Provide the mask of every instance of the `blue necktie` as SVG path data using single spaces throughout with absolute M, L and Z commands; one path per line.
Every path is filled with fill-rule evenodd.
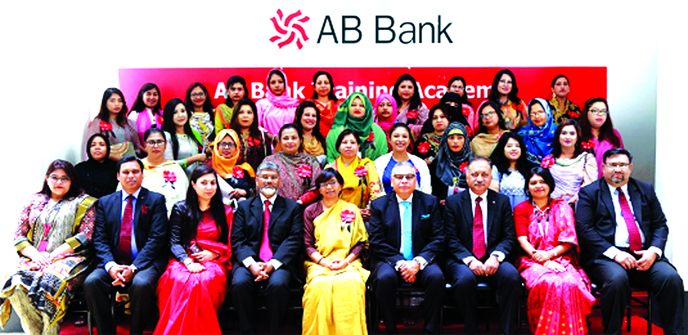
M 404 207 L 404 211 L 402 217 L 402 254 L 406 260 L 411 260 L 415 257 L 413 256 L 412 241 L 412 228 L 411 205 L 411 201 L 402 201 L 401 203 Z

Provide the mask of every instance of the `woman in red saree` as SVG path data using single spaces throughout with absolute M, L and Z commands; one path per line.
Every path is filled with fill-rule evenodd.
M 171 250 L 174 256 L 158 283 L 157 293 L 160 317 L 154 334 L 221 334 L 217 314 L 222 305 L 228 286 L 226 276 L 231 267 L 229 260 L 231 253 L 228 238 L 233 217 L 232 210 L 223 204 L 221 193 L 217 191 L 217 179 L 215 171 L 210 166 L 200 166 L 192 172 L 186 199 L 175 204 L 170 218 Z
M 555 185 L 549 170 L 539 167 L 534 167 L 526 178 L 525 190 L 530 199 L 517 205 L 514 211 L 515 226 L 518 240 L 526 255 L 519 258 L 516 265 L 523 278 L 529 291 L 528 302 L 528 320 L 533 334 L 587 334 L 586 316 L 590 313 L 595 300 L 590 291 L 590 281 L 578 264 L 578 245 L 573 212 L 568 203 L 560 199 L 550 199 L 550 195 Z

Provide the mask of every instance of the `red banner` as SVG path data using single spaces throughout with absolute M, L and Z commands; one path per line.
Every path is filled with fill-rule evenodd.
M 308 99 L 313 95 L 312 76 L 318 70 L 328 71 L 333 77 L 337 97 L 343 99 L 354 91 L 365 92 L 373 102 L 379 93 L 390 91 L 399 76 L 406 73 L 411 74 L 419 84 L 422 100 L 429 107 L 437 103 L 446 91 L 449 78 L 461 75 L 466 81 L 466 93 L 475 108 L 488 97 L 494 76 L 501 68 L 496 67 L 474 68 L 463 67 L 451 68 L 417 67 L 419 68 L 283 68 L 287 76 L 289 94 L 300 99 Z M 224 102 L 226 80 L 233 75 L 241 75 L 247 81 L 250 99 L 257 101 L 265 96 L 267 75 L 272 68 L 161 68 L 157 69 L 119 69 L 120 88 L 124 94 L 129 107 L 132 105 L 141 86 L 149 81 L 160 86 L 163 107 L 166 101 L 175 97 L 184 99 L 188 85 L 197 81 L 203 83 L 209 91 L 214 107 Z M 527 103 L 532 99 L 538 97 L 548 99 L 552 99 L 551 82 L 556 75 L 563 74 L 569 78 L 571 89 L 568 99 L 582 108 L 585 101 L 593 96 L 606 98 L 607 76 L 607 67 L 517 67 L 509 69 L 514 73 L 519 90 L 519 97 Z

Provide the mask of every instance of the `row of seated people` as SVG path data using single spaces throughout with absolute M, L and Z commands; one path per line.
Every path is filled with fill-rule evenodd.
M 144 163 L 129 155 L 117 164 L 117 177 L 123 189 L 96 200 L 82 192 L 76 170 L 69 162 L 57 160 L 49 166 L 42 191 L 33 196 L 21 214 L 14 244 L 21 257 L 18 269 L 7 277 L 0 296 L 16 309 L 27 333 L 57 333 L 72 289 L 84 281 L 87 302 L 101 334 L 115 333 L 115 324 L 108 301 L 114 287 L 127 287 L 131 298 L 132 334 L 142 333 L 157 301 L 160 314 L 155 333 L 221 333 L 216 317 L 227 291 L 238 314 L 242 333 L 256 333 L 255 296 L 258 287 L 266 288 L 269 332 L 280 331 L 291 286 L 304 284 L 303 333 L 366 333 L 365 308 L 366 282 L 371 288 L 388 332 L 396 334 L 395 290 L 403 282 L 424 288 L 425 333 L 438 333 L 445 283 L 451 284 L 467 333 L 478 333 L 475 315 L 476 283 L 484 281 L 497 288 L 500 308 L 500 333 L 511 333 L 523 279 L 529 292 L 528 317 L 533 333 L 587 333 L 586 317 L 594 304 L 588 276 L 601 287 L 604 333 L 619 333 L 631 285 L 648 288 L 660 304 L 660 318 L 666 333 L 682 333 L 683 281 L 663 254 L 668 232 L 666 221 L 652 185 L 631 178 L 632 156 L 626 149 L 613 149 L 604 154 L 603 177 L 581 190 L 576 214 L 565 200 L 551 197 L 556 184 L 548 168 L 535 167 L 527 171 L 525 189 L 529 198 L 512 209 L 509 198 L 488 188 L 492 179 L 491 162 L 485 157 L 474 157 L 467 165 L 467 190 L 446 198 L 443 207 L 435 196 L 417 190 L 417 168 L 405 161 L 392 168 L 392 191 L 372 201 L 367 225 L 358 206 L 341 199 L 345 178 L 331 167 L 314 176 L 319 200 L 305 208 L 281 194 L 280 187 L 285 170 L 267 160 L 256 169 L 257 196 L 238 203 L 236 210 L 223 203 L 217 174 L 210 166 L 200 166 L 192 172 L 186 199 L 175 204 L 168 224 L 164 195 L 142 188 Z M 363 268 L 360 257 L 369 248 L 372 261 L 369 269 Z M 306 270 L 305 283 L 301 279 L 301 268 Z M 305 248 L 306 261 L 299 257 Z

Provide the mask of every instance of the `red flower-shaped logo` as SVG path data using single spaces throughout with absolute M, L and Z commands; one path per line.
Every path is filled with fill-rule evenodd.
M 241 167 L 237 166 L 234 166 L 231 172 L 233 177 L 237 179 L 243 179 L 244 177 L 244 171 Z
M 354 175 L 358 177 L 362 177 L 367 175 L 368 171 L 364 166 L 359 166 L 355 169 L 354 174 Z
M 466 169 L 468 165 L 468 162 L 464 162 L 459 166 L 459 170 L 463 173 L 466 173 Z
M 248 137 L 247 140 L 247 144 L 252 147 L 253 146 L 257 146 L 261 144 L 261 142 L 259 138 Z
M 309 39 L 304 29 L 301 24 L 311 20 L 308 16 L 303 15 L 299 9 L 285 18 L 282 12 L 280 8 L 277 11 L 277 16 L 270 19 L 272 22 L 274 27 L 278 34 L 270 38 L 270 42 L 277 43 L 280 49 L 296 40 L 296 44 L 299 49 L 302 49 L 303 43 Z
M 149 210 L 149 207 L 145 205 L 144 204 L 141 208 L 142 215 L 143 214 L 147 214 Z
M 112 125 L 110 122 L 102 121 L 101 119 L 99 126 L 101 131 L 105 132 L 110 131 L 113 129 Z
M 431 145 L 427 142 L 423 142 L 418 145 L 418 152 L 423 154 L 428 153 L 430 146 Z
M 406 113 L 407 117 L 410 120 L 416 119 L 418 116 L 418 112 L 414 111 L 416 110 L 412 110 Z
M 353 211 L 346 209 L 347 210 L 343 210 L 341 214 L 341 219 L 343 223 L 345 223 L 349 224 L 353 222 L 355 218 L 355 214 Z
M 299 165 L 297 169 L 297 173 L 299 177 L 304 178 L 310 178 L 312 175 L 312 171 L 310 166 L 306 165 Z
M 593 140 L 589 140 L 585 142 L 582 142 L 582 148 L 585 149 L 593 149 L 595 148 L 595 144 Z
M 372 130 L 367 139 L 368 142 L 370 142 L 374 141 L 374 133 Z
M 552 156 L 547 156 L 542 160 L 541 165 L 544 168 L 549 168 L 554 165 L 555 162 Z

